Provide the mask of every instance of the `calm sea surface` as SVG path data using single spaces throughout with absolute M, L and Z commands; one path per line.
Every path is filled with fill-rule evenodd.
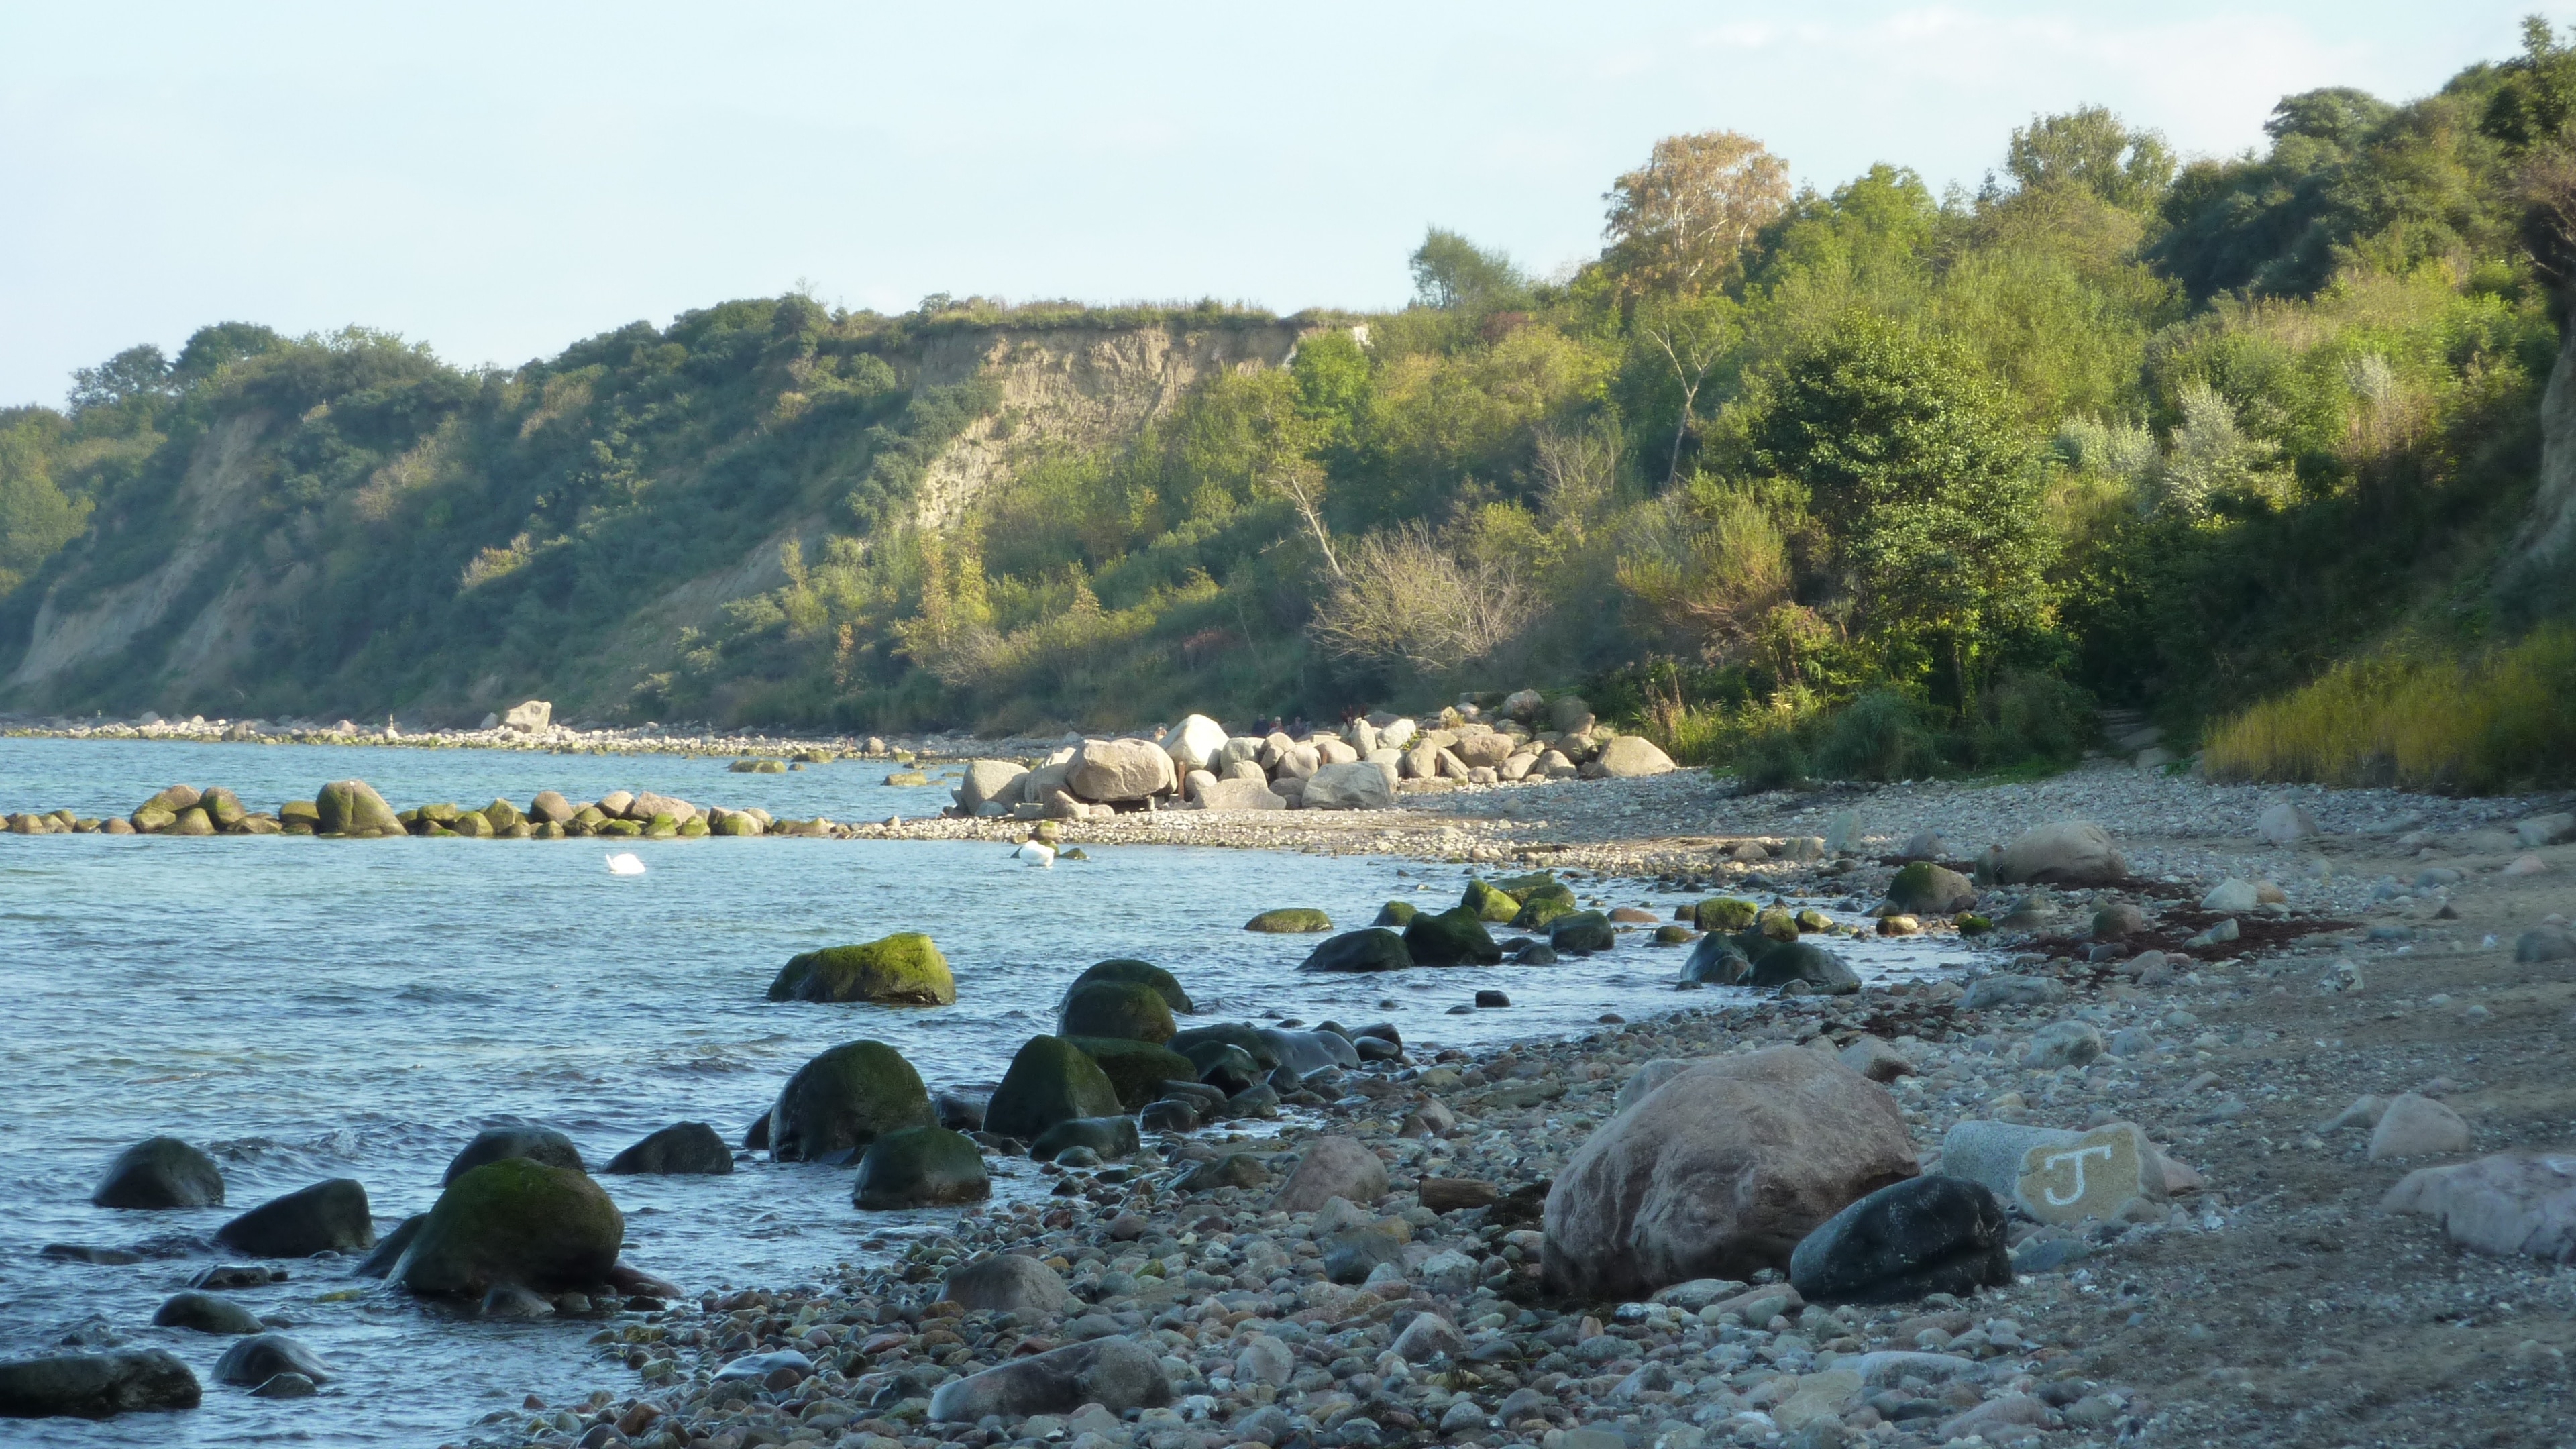
M 933 1087 L 988 1088 L 1080 969 L 1111 955 L 1155 960 L 1224 1018 L 1396 1021 L 1410 1042 L 1467 1045 L 1574 1030 L 1607 1009 L 1634 1017 L 1726 996 L 1670 993 L 1681 952 L 1630 947 L 1578 967 L 1432 971 L 1366 978 L 1300 976 L 1312 938 L 1247 935 L 1240 923 L 1272 906 L 1317 906 L 1356 926 L 1394 895 L 1449 904 L 1466 877 L 1460 868 L 1211 849 L 1093 846 L 1094 860 L 1033 871 L 988 843 L 779 839 L 617 842 L 648 862 L 644 877 L 609 876 L 600 842 L 0 836 L 0 1357 L 43 1352 L 95 1316 L 131 1345 L 168 1347 L 207 1381 L 203 1409 L 102 1423 L 5 1423 L 0 1441 L 41 1445 L 438 1444 L 532 1392 L 556 1405 L 635 1380 L 587 1358 L 588 1322 L 485 1323 L 432 1313 L 333 1260 L 289 1264 L 289 1283 L 236 1295 L 260 1314 L 282 1316 L 341 1373 L 318 1400 L 269 1402 L 210 1380 L 226 1340 L 149 1326 L 157 1303 L 218 1256 L 208 1248 L 112 1267 L 43 1259 L 47 1243 L 119 1247 L 210 1232 L 237 1211 L 327 1176 L 364 1181 L 381 1231 L 433 1202 L 446 1160 L 481 1127 L 524 1120 L 563 1129 L 594 1164 L 671 1121 L 707 1120 L 733 1140 L 801 1061 L 838 1042 L 875 1037 L 901 1049 Z M 355 774 L 396 805 L 651 789 L 698 802 L 859 821 L 935 814 L 947 786 L 887 788 L 884 765 L 835 764 L 777 776 L 732 776 L 722 760 L 367 748 L 0 739 L 0 809 L 124 815 L 164 784 L 228 785 L 257 810 Z M 878 1231 L 915 1232 L 951 1215 L 859 1213 L 844 1169 L 746 1162 L 730 1177 L 604 1179 L 628 1219 L 629 1261 L 687 1288 L 811 1282 Z M 765 986 L 792 953 L 909 930 L 932 934 L 957 975 L 960 1003 L 937 1009 L 766 1003 Z M 208 1148 L 227 1174 L 226 1208 L 110 1213 L 86 1203 L 102 1167 L 132 1141 L 166 1132 Z M 1930 965 L 1930 944 L 1865 942 L 1852 956 L 1865 975 Z M 1481 986 L 1508 989 L 1513 1008 L 1446 1015 Z M 1038 1191 L 1025 1162 L 996 1165 L 997 1192 Z M 1610 903 L 1671 904 L 1626 887 Z

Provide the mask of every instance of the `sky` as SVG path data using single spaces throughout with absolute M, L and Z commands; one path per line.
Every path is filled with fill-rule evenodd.
M 947 5 L 790 4 L 86 5 L 0 0 L 0 405 L 61 402 L 72 370 L 144 341 L 172 352 L 200 324 L 245 319 L 297 334 L 359 324 L 427 343 L 450 362 L 512 366 L 590 335 L 735 297 L 804 290 L 833 305 L 902 312 L 930 293 L 1111 302 L 1212 297 L 1274 308 L 1401 306 L 1411 290 L 1405 259 L 1430 224 L 1458 230 L 1545 275 L 1598 251 L 1604 189 L 1667 133 L 1730 128 L 1759 137 L 1822 190 L 1882 160 L 1973 188 L 2032 115 L 2103 103 L 2191 155 L 2244 151 L 2280 95 L 2337 83 L 2400 100 L 2430 92 L 2467 63 L 2515 54 L 2524 12 L 2576 18 L 2576 0 L 2282 0 L 2278 3 L 1631 4 Z

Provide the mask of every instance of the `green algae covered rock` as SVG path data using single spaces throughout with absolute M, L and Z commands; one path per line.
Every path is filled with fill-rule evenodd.
M 1388 900 L 1371 923 L 1373 927 L 1400 931 L 1412 922 L 1420 912 L 1411 902 L 1400 900 Z
M 1475 912 L 1463 906 L 1435 915 L 1420 915 L 1404 929 L 1403 942 L 1414 964 L 1429 966 L 1500 963 L 1502 953 Z
M 1357 973 L 1407 969 L 1416 963 L 1407 947 L 1407 936 L 1389 928 L 1373 927 L 1337 935 L 1317 945 L 1302 964 L 1300 970 L 1341 973 Z M 1416 914 L 1408 918 L 1407 929 L 1427 918 Z
M 175 821 L 164 833 L 183 836 L 210 836 L 218 832 L 202 807 L 191 807 L 178 813 Z
M 1117 1091 L 1100 1066 L 1073 1042 L 1058 1036 L 1034 1036 L 1017 1052 L 986 1108 L 986 1130 L 1031 1141 L 1058 1122 L 1079 1118 L 1112 1115 L 1122 1110 Z
M 1693 923 L 1702 931 L 1740 931 L 1754 924 L 1760 914 L 1758 905 L 1750 900 L 1726 897 L 1712 897 L 1698 902 L 1694 908 Z
M 349 836 L 376 836 L 402 834 L 403 830 L 392 809 L 376 791 L 363 780 L 349 779 L 324 785 L 315 798 L 316 821 L 320 834 Z
M 918 1073 L 892 1046 L 864 1039 L 831 1048 L 808 1061 L 784 1085 L 770 1115 L 770 1150 L 775 1161 L 818 1160 L 863 1147 L 884 1133 L 937 1123 L 928 1093 Z
M 1125 982 L 1148 985 L 1161 995 L 1174 1014 L 1185 1015 L 1195 1012 L 1194 1001 L 1170 973 L 1145 961 L 1129 958 L 1114 958 L 1096 963 L 1080 974 L 1068 988 L 1067 999 L 1075 989 L 1100 981 Z
M 1153 987 L 1142 982 L 1092 981 L 1069 992 L 1059 1012 L 1059 1035 L 1126 1039 L 1152 1043 L 1169 1042 L 1177 1027 L 1169 1005 Z
M 1480 920 L 1491 923 L 1510 923 L 1520 912 L 1522 904 L 1518 898 L 1480 879 L 1471 879 L 1461 900 L 1462 908 L 1474 911 Z
M 1110 1082 L 1123 1108 L 1137 1110 L 1160 1095 L 1160 1084 L 1166 1081 L 1197 1081 L 1200 1069 L 1190 1058 L 1158 1044 L 1138 1040 L 1072 1035 L 1064 1037 L 1093 1060 Z
M 447 1185 L 391 1274 L 391 1280 L 415 1293 L 430 1296 L 480 1297 L 496 1286 L 516 1286 L 542 1293 L 585 1288 L 605 1282 L 614 1268 L 623 1238 L 623 1216 L 601 1187 L 581 1171 L 511 1157 L 474 1168 Z
M 955 984 L 947 963 L 928 935 L 901 933 L 864 944 L 835 947 L 794 956 L 781 970 L 766 994 L 771 1001 L 851 1002 L 858 1001 L 900 1004 L 945 1005 L 956 1002 Z
M 859 1161 L 853 1192 L 853 1204 L 863 1210 L 895 1210 L 979 1202 L 991 1196 L 991 1182 L 978 1146 L 962 1134 L 936 1125 L 906 1129 L 882 1135 L 869 1145 Z
M 1333 924 L 1326 912 L 1311 908 L 1279 908 L 1260 913 L 1247 922 L 1244 929 L 1249 932 L 1272 934 L 1301 934 L 1327 932 L 1333 930 Z

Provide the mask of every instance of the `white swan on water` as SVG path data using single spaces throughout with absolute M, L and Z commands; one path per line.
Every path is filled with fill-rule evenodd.
M 1012 854 L 1012 858 L 1032 867 L 1052 867 L 1056 853 L 1054 849 L 1032 837 L 1021 844 Z
M 646 873 L 646 866 L 638 856 L 631 852 L 609 854 L 606 858 L 609 873 L 620 876 L 639 876 Z

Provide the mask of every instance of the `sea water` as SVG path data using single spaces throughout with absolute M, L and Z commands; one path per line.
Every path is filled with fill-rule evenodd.
M 704 1120 L 735 1142 L 798 1064 L 834 1044 L 869 1037 L 896 1046 L 934 1089 L 988 1090 L 1022 1041 L 1051 1029 L 1064 986 L 1092 961 L 1131 955 L 1171 969 L 1213 1020 L 1395 1022 L 1414 1051 L 1550 1035 L 1736 995 L 1671 991 L 1684 952 L 1637 945 L 1570 964 L 1318 977 L 1296 969 L 1317 938 L 1245 933 L 1246 919 L 1274 906 L 1321 907 L 1343 926 L 1364 925 L 1390 897 L 1444 909 L 1464 886 L 1465 869 L 1370 857 L 1094 844 L 1090 860 L 1033 870 L 996 843 L 775 838 L 612 842 L 647 862 L 642 877 L 609 875 L 602 841 L 0 835 L 0 1358 L 56 1351 L 67 1338 L 170 1349 L 206 1383 L 203 1408 L 99 1423 L 6 1423 L 0 1441 L 43 1445 L 432 1444 L 465 1438 L 484 1414 L 640 1385 L 587 1348 L 595 1321 L 482 1321 L 421 1304 L 331 1258 L 286 1263 L 288 1282 L 232 1295 L 313 1347 L 339 1374 L 317 1400 L 268 1401 L 211 1380 L 226 1339 L 149 1326 L 157 1304 L 223 1255 L 207 1239 L 233 1213 L 328 1176 L 363 1181 L 381 1232 L 434 1202 L 446 1161 L 484 1126 L 536 1122 L 568 1133 L 592 1165 L 674 1121 Z M 841 762 L 778 776 L 730 775 L 721 759 L 405 749 L 0 739 L 0 809 L 123 815 L 168 783 L 229 786 L 257 810 L 352 775 L 369 779 L 395 806 L 643 789 L 789 817 L 867 820 L 935 814 L 945 789 L 882 785 L 884 767 Z M 628 1261 L 689 1290 L 821 1282 L 875 1234 L 933 1231 L 956 1211 L 868 1214 L 851 1205 L 848 1169 L 743 1158 L 732 1176 L 602 1179 L 628 1220 Z M 949 960 L 960 999 L 943 1008 L 767 1002 L 764 990 L 789 955 L 901 931 L 928 932 Z M 162 1133 L 205 1147 L 228 1179 L 224 1208 L 143 1213 L 89 1207 L 99 1172 L 126 1145 Z M 1868 941 L 1849 953 L 1865 976 L 1926 969 L 1935 947 Z M 99 1266 L 42 1257 L 48 1243 L 145 1250 L 141 1263 Z M 1025 1161 L 993 1160 L 998 1195 L 1037 1194 L 1047 1185 Z M 1606 904 L 1672 905 L 1625 882 L 1599 891 Z M 1451 1015 L 1481 987 L 1507 990 L 1513 1006 Z

